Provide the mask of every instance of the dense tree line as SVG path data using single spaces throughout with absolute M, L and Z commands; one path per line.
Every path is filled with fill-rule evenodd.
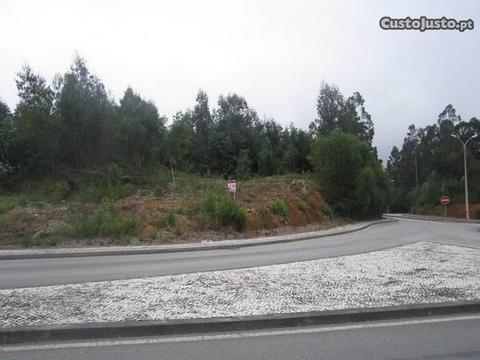
M 308 157 L 312 134 L 291 125 L 285 129 L 272 119 L 260 119 L 244 98 L 235 94 L 219 97 L 216 108 L 211 108 L 207 94 L 200 89 L 193 109 L 177 113 L 168 127 L 166 117 L 161 116 L 153 103 L 143 99 L 129 87 L 118 104 L 109 95 L 100 79 L 91 73 L 82 59 L 77 56 L 68 72 L 62 76 L 57 76 L 51 85 L 26 65 L 18 75 L 16 82 L 20 101 L 11 114 L 6 104 L 0 102 L 0 161 L 3 174 L 19 178 L 47 174 L 55 174 L 58 167 L 83 168 L 99 167 L 113 162 L 123 166 L 139 168 L 155 162 L 190 172 L 247 178 L 255 174 L 264 175 L 309 171 L 311 167 Z
M 311 134 L 292 125 L 284 128 L 273 120 L 269 119 L 260 120 L 254 110 L 250 108 L 245 99 L 235 94 L 219 97 L 217 107 L 210 112 L 207 94 L 199 90 L 194 108 L 185 112 L 180 112 L 175 115 L 167 135 L 167 160 L 177 168 L 202 174 L 220 174 L 224 176 L 235 176 L 240 179 L 244 179 L 256 174 L 264 176 L 289 172 L 303 172 L 311 170 L 311 166 L 308 160 L 309 149 L 312 138 Z
M 127 169 L 143 169 L 152 164 L 162 164 L 172 170 L 181 170 L 193 173 L 245 179 L 255 175 L 264 176 L 286 173 L 310 172 L 314 168 L 328 201 L 336 203 L 335 208 L 342 214 L 359 217 L 376 216 L 385 209 L 388 197 L 385 192 L 385 175 L 372 142 L 374 131 L 371 117 L 366 110 L 362 96 L 357 92 L 346 99 L 336 86 L 323 83 L 317 101 L 318 117 L 307 132 L 294 126 L 283 127 L 274 120 L 268 118 L 260 119 L 244 98 L 236 94 L 220 95 L 215 107 L 210 105 L 208 95 L 200 89 L 193 108 L 175 114 L 169 124 L 152 102 L 145 100 L 129 87 L 118 103 L 110 96 L 101 80 L 89 71 L 83 59 L 76 57 L 67 73 L 56 77 L 51 84 L 26 65 L 16 78 L 19 101 L 12 113 L 6 105 L 0 101 L 0 177 L 11 182 L 41 176 L 57 176 L 60 170 L 65 174 L 71 169 L 90 169 L 101 168 L 113 163 Z M 357 201 L 362 196 L 362 205 Z
M 395 184 L 395 193 L 391 211 L 405 212 L 410 211 L 426 211 L 439 204 L 440 195 L 448 195 L 456 202 L 464 202 L 464 184 L 463 145 L 453 136 L 459 136 L 464 142 L 474 134 L 480 134 L 480 120 L 475 117 L 466 122 L 457 114 L 455 108 L 449 104 L 439 115 L 436 123 L 422 128 L 417 128 L 413 125 L 409 126 L 402 148 L 393 147 L 387 166 L 388 171 Z M 477 139 L 469 142 L 467 149 L 470 201 L 476 203 L 480 202 L 480 145 Z

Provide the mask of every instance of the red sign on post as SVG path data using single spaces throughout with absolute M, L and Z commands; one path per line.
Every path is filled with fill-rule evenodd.
M 227 182 L 227 184 L 228 192 L 232 193 L 236 193 L 236 180 L 232 179 L 229 179 Z
M 450 203 L 450 199 L 449 196 L 446 195 L 442 195 L 440 199 L 440 203 L 443 205 L 448 205 Z

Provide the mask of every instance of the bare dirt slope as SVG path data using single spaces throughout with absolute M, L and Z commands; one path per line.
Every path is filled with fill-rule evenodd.
M 288 175 L 238 181 L 236 199 L 237 204 L 247 215 L 246 225 L 240 231 L 232 226 L 213 226 L 205 221 L 202 205 L 210 194 L 226 194 L 226 182 L 221 179 L 190 178 L 186 179 L 179 178 L 176 184 L 166 183 L 159 191 L 159 186 L 133 189 L 130 195 L 114 201 L 108 201 L 108 212 L 105 211 L 105 202 L 88 202 L 77 196 L 73 195 L 64 200 L 54 201 L 17 203 L 9 208 L 3 203 L 4 211 L 0 213 L 0 246 L 4 248 L 39 246 L 67 246 L 152 243 L 193 242 L 205 239 L 213 240 L 285 233 L 302 230 L 310 230 L 330 227 L 346 221 L 333 218 L 331 210 L 324 200 L 317 185 L 309 177 L 300 175 Z M 105 228 L 120 226 L 120 231 L 88 232 L 91 226 L 99 226 Z M 79 226 L 81 231 L 78 236 L 70 236 Z M 0 202 L 6 200 L 0 197 Z

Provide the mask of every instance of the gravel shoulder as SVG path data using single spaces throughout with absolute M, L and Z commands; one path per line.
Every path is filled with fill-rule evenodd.
M 333 258 L 243 269 L 155 277 L 151 278 L 94 282 L 70 285 L 0 290 L 0 328 L 28 326 L 133 321 L 244 316 L 343 309 L 474 300 L 480 298 L 480 250 L 458 246 L 444 245 L 431 242 L 420 242 L 404 246 L 363 254 Z

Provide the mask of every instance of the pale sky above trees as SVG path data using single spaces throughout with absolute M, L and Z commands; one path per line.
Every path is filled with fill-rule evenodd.
M 461 33 L 456 31 L 385 31 L 380 29 L 379 20 L 382 16 L 401 17 L 447 17 L 459 20 L 474 19 L 476 27 L 480 27 L 480 3 L 476 1 L 334 1 L 238 1 L 222 0 L 200 1 L 191 0 L 151 1 L 21 1 L 1 0 L 0 9 L 0 97 L 12 107 L 18 102 L 14 78 L 25 62 L 50 81 L 56 72 L 62 73 L 67 70 L 76 52 L 86 59 L 89 69 L 102 79 L 114 98 L 119 100 L 128 86 L 156 104 L 160 112 L 171 119 L 176 112 L 193 106 L 198 88 L 206 90 L 214 106 L 219 94 L 238 93 L 262 116 L 273 117 L 284 126 L 291 122 L 305 130 L 316 115 L 316 101 L 321 81 L 336 84 L 347 98 L 356 90 L 361 93 L 375 126 L 374 145 L 378 146 L 380 156 L 386 160 L 393 145 L 401 145 L 409 124 L 414 123 L 419 127 L 433 123 L 447 104 L 452 103 L 464 120 L 480 116 L 480 29 Z

